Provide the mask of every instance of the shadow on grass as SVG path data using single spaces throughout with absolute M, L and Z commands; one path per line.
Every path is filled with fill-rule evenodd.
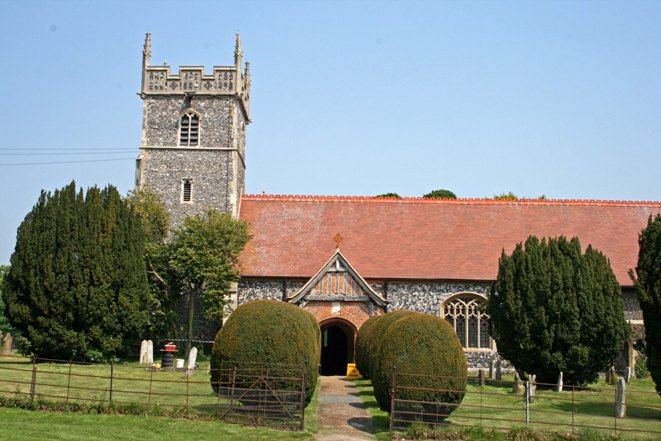
M 566 403 L 556 403 L 551 407 L 569 413 L 573 412 L 578 415 L 590 415 L 613 418 L 614 414 L 614 404 L 598 403 L 575 403 L 572 407 L 572 403 L 564 402 Z M 661 409 L 652 407 L 631 405 L 627 405 L 626 410 L 627 417 L 655 420 L 661 420 Z

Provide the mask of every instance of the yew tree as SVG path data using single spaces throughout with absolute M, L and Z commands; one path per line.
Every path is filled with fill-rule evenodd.
M 643 313 L 645 332 L 646 351 L 648 367 L 656 386 L 657 392 L 661 393 L 661 214 L 649 218 L 647 226 L 641 233 L 639 237 L 639 254 L 634 281 L 637 297 Z
M 564 237 L 543 239 L 530 236 L 524 244 L 519 243 L 510 256 L 503 251 L 500 259 L 497 279 L 493 287 L 486 309 L 491 318 L 491 333 L 502 356 L 511 362 L 523 378 L 535 373 L 538 382 L 555 383 L 561 370 L 566 384 L 583 385 L 596 381 L 599 373 L 609 367 L 623 347 L 628 336 L 629 328 L 624 318 L 621 289 L 608 260 L 602 253 L 588 246 L 583 254 L 578 238 L 568 240 Z
M 3 284 L 3 295 L 9 320 L 25 339 L 24 348 L 39 356 L 63 359 L 98 360 L 126 354 L 134 348 L 149 319 L 149 293 L 143 257 L 143 241 L 140 220 L 113 186 L 102 189 L 93 186 L 85 192 L 73 183 L 53 193 L 42 191 L 37 203 L 18 228 L 15 250 L 11 257 L 11 266 Z

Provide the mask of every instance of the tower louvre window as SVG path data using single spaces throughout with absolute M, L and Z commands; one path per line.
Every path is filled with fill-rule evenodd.
M 184 146 L 197 146 L 199 142 L 199 117 L 196 113 L 188 112 L 181 117 L 180 126 L 179 145 Z
M 184 179 L 182 182 L 182 202 L 191 202 L 192 200 L 192 180 L 190 179 Z

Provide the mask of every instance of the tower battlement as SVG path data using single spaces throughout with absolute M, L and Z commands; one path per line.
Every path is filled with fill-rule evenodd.
M 211 75 L 205 74 L 204 66 L 180 66 L 178 73 L 173 73 L 171 67 L 167 65 L 157 66 L 151 66 L 151 43 L 150 34 L 147 32 L 143 52 L 142 84 L 140 94 L 143 99 L 148 96 L 161 95 L 185 95 L 189 94 L 206 95 L 234 96 L 240 99 L 247 119 L 249 119 L 250 83 L 250 64 L 246 62 L 242 68 L 242 53 L 240 37 L 237 33 L 234 58 L 236 64 L 229 66 L 214 66 Z

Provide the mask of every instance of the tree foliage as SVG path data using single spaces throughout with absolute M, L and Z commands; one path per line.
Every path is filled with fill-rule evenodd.
M 532 235 L 524 244 L 519 243 L 510 257 L 503 251 L 499 263 L 498 275 L 485 311 L 491 316 L 491 334 L 497 343 L 499 352 L 514 365 L 523 379 L 529 374 L 536 374 L 538 381 L 554 383 L 560 371 L 564 373 L 564 383 L 581 385 L 596 381 L 599 372 L 607 369 L 624 346 L 630 328 L 624 320 L 621 290 L 607 259 L 602 253 L 588 246 L 583 254 L 578 238 L 568 240 L 564 237 L 539 240 Z
M 77 191 L 74 182 L 52 194 L 42 191 L 38 201 L 19 227 L 16 246 L 11 258 L 11 267 L 6 277 L 3 293 L 9 320 L 27 341 L 27 349 L 40 356 L 67 359 L 81 359 L 92 360 L 125 354 L 134 348 L 149 318 L 149 294 L 143 257 L 143 241 L 140 220 L 112 185 L 102 189 L 95 187 Z
M 656 385 L 657 392 L 661 393 L 661 214 L 649 218 L 647 226 L 641 233 L 639 237 L 639 253 L 634 286 L 643 314 L 645 329 L 645 346 L 648 368 Z
M 221 375 L 219 369 L 250 363 L 262 364 L 268 367 L 270 373 L 283 381 L 274 388 L 282 390 L 300 390 L 301 385 L 300 381 L 291 381 L 293 366 L 306 367 L 306 402 L 310 402 L 316 386 L 321 350 L 321 333 L 316 319 L 307 311 L 295 305 L 277 300 L 256 300 L 241 305 L 236 309 L 216 336 L 212 350 L 211 367 L 211 385 L 217 390 L 217 383 Z M 254 384 L 254 376 L 249 381 Z M 285 370 L 278 374 L 279 369 Z
M 511 192 L 506 193 L 502 193 L 497 195 L 494 195 L 494 199 L 497 200 L 517 200 L 519 199 L 517 195 L 510 191 Z
M 402 388 L 398 391 L 398 399 L 429 402 L 429 405 L 414 403 L 401 403 L 405 410 L 428 414 L 432 413 L 449 415 L 462 400 L 466 390 L 467 363 L 461 344 L 454 330 L 446 320 L 428 314 L 412 313 L 395 320 L 379 337 L 380 341 L 372 370 L 372 381 L 375 397 L 382 410 L 390 412 L 393 372 L 396 368 L 398 376 L 396 384 Z M 447 405 L 430 404 L 434 402 Z
M 437 189 L 439 190 L 434 190 L 429 193 L 423 195 L 423 198 L 430 198 L 451 199 L 457 199 L 457 198 L 456 194 L 449 190 L 443 189 Z
M 6 316 L 5 308 L 5 304 L 3 300 L 3 284 L 4 278 L 8 271 L 10 267 L 5 265 L 0 265 L 0 331 L 5 332 L 10 331 L 14 331 L 10 324 Z
M 127 200 L 134 212 L 140 217 L 144 243 L 144 253 L 149 285 L 151 292 L 151 317 L 149 329 L 151 337 L 162 336 L 176 336 L 176 319 L 175 306 L 181 298 L 180 293 L 172 289 L 175 285 L 169 276 L 167 239 L 170 232 L 171 222 L 171 216 L 158 194 L 148 189 L 142 189 L 130 193 Z
M 204 299 L 205 316 L 221 325 L 225 303 L 225 298 L 233 284 L 240 279 L 238 257 L 250 238 L 247 225 L 244 221 L 234 219 L 230 214 L 211 210 L 194 216 L 185 218 L 182 225 L 174 231 L 173 237 L 167 246 L 167 259 L 171 289 L 181 290 L 187 298 L 188 311 L 187 328 L 187 354 L 190 349 L 193 333 L 193 322 L 195 314 L 195 298 Z
M 389 193 L 380 194 L 375 196 L 377 198 L 394 198 L 399 199 L 402 197 L 398 194 L 393 192 L 389 192 Z

